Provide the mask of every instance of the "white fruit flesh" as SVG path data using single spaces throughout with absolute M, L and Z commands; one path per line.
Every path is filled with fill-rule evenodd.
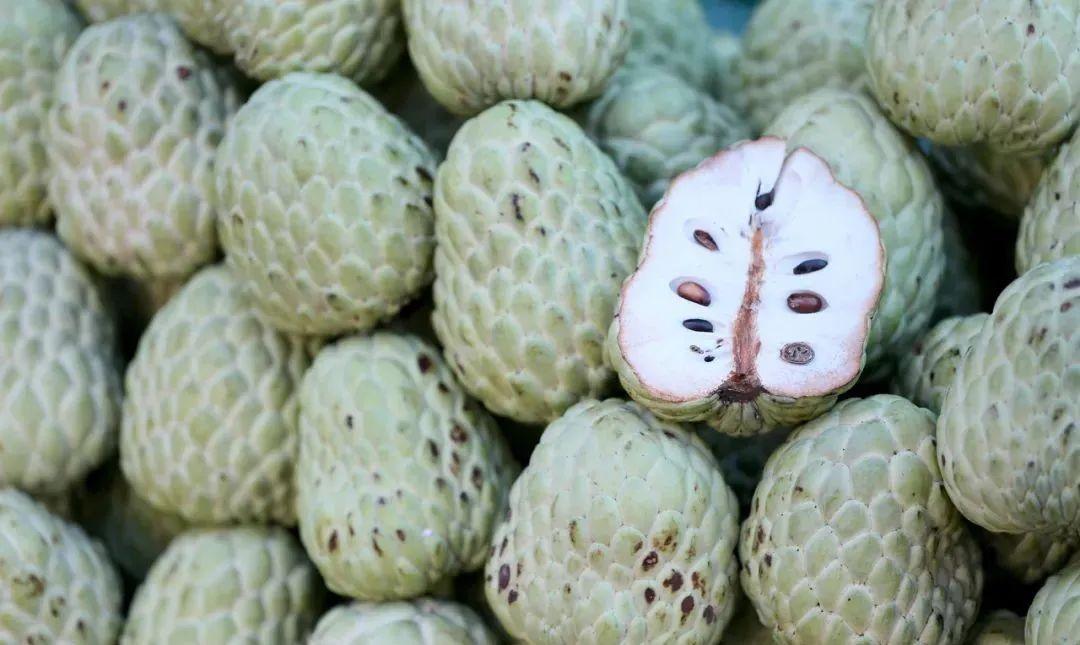
M 854 381 L 859 374 L 871 316 L 882 290 L 884 255 L 877 224 L 858 195 L 838 182 L 825 162 L 802 147 L 787 155 L 783 139 L 766 138 L 733 146 L 677 178 L 651 215 L 641 264 L 624 286 L 620 308 L 619 346 L 624 357 L 651 396 L 668 402 L 691 402 L 715 395 L 735 401 L 748 401 L 763 393 L 795 398 L 828 394 Z

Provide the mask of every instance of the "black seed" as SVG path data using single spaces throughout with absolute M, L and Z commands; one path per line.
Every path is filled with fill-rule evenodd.
M 700 319 L 688 319 L 683 321 L 683 326 L 691 331 L 709 333 L 714 331 L 713 325 L 708 321 Z
M 823 269 L 828 265 L 828 261 L 824 259 L 815 258 L 806 260 L 800 263 L 794 268 L 793 273 L 796 275 L 802 275 L 815 272 Z
M 716 242 L 710 234 L 702 230 L 699 229 L 694 231 L 693 236 L 696 242 L 707 249 L 714 251 L 718 249 Z
M 787 305 L 790 310 L 796 313 L 803 314 L 810 314 L 820 312 L 824 306 L 824 302 L 820 296 L 811 292 L 797 292 L 789 295 L 787 299 Z
M 768 208 L 772 205 L 774 197 L 774 193 L 771 191 L 767 193 L 759 194 L 755 199 L 754 205 L 756 209 L 760 211 Z
M 798 342 L 786 344 L 781 350 L 780 354 L 783 361 L 797 365 L 804 365 L 810 363 L 814 358 L 814 352 L 810 346 L 804 343 Z
M 715 357 L 710 355 L 711 356 L 707 356 L 704 358 L 704 362 L 709 363 L 709 362 L 713 362 L 715 359 Z

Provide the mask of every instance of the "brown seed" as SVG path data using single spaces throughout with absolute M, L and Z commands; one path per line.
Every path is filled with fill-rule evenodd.
M 790 310 L 796 313 L 803 314 L 808 314 L 820 312 L 824 306 L 824 302 L 820 296 L 811 292 L 797 292 L 789 295 L 787 299 L 787 304 Z
M 678 287 L 676 291 L 679 296 L 684 299 L 706 307 L 711 304 L 711 297 L 708 291 L 700 284 L 692 281 L 682 282 Z
M 814 352 L 810 346 L 801 342 L 796 342 L 785 345 L 781 350 L 781 359 L 788 363 L 799 365 L 804 365 L 810 363 L 814 358 Z
M 709 250 L 716 251 L 718 247 L 714 239 L 708 232 L 699 229 L 694 231 L 693 236 L 696 242 Z

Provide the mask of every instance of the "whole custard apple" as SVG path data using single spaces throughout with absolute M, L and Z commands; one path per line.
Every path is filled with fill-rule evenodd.
M 624 284 L 607 340 L 608 357 L 624 388 L 633 398 L 662 418 L 674 421 L 703 421 L 730 435 L 751 435 L 781 426 L 791 427 L 823 413 L 858 379 L 863 367 L 872 318 L 883 289 L 885 256 L 877 224 L 858 194 L 838 182 L 826 162 L 805 148 L 792 149 L 780 138 L 738 143 L 676 178 L 651 215 L 639 266 Z
M 146 580 L 136 591 L 120 641 L 121 645 L 188 645 L 198 643 L 259 643 L 263 645 L 290 645 L 303 642 L 321 612 L 325 593 L 317 573 L 298 542 L 290 533 L 278 527 L 239 527 L 235 528 L 192 530 L 175 539 L 151 568 Z
M 321 618 L 309 640 L 309 645 L 376 645 L 383 643 L 398 645 L 495 645 L 499 640 L 470 607 L 449 601 L 425 599 L 406 602 L 362 603 L 356 602 L 334 608 Z
M 1033 532 L 1071 537 L 1080 537 L 1080 435 L 1075 426 L 1080 413 L 1080 268 L 1080 255 L 1036 266 L 1009 285 L 999 296 L 991 315 L 958 366 L 956 376 L 945 397 L 938 423 L 939 460 L 948 492 L 962 513 L 971 521 L 991 531 L 1009 533 Z
M 602 395 L 612 383 L 612 370 L 604 364 L 603 345 L 620 284 L 634 266 L 646 220 L 641 204 L 613 162 L 568 118 L 536 101 L 507 101 L 468 121 L 455 137 L 437 177 L 435 196 L 437 249 L 433 323 L 451 367 L 466 390 L 495 413 L 528 423 L 548 423 L 580 399 Z
M 511 489 L 509 511 L 495 532 L 485 572 L 486 598 L 504 628 L 513 638 L 534 643 L 708 643 L 717 641 L 730 618 L 738 591 L 736 558 L 738 504 L 706 446 L 690 430 L 659 421 L 634 403 L 611 399 L 582 401 L 545 429 L 531 460 Z
M 505 99 L 536 99 L 557 108 L 567 108 L 598 95 L 621 63 L 629 46 L 630 24 L 626 0 L 402 0 L 410 56 L 427 90 L 452 113 L 472 116 Z
M 1076 136 L 1064 145 L 1042 176 L 1024 212 L 1017 241 L 1015 258 L 1017 272 L 1021 275 L 1038 264 L 1080 254 L 1080 136 Z
M 58 234 L 74 252 L 104 274 L 161 279 L 184 277 L 215 258 L 217 246 L 213 164 L 216 148 L 239 101 L 234 79 L 205 52 L 190 44 L 170 17 L 160 13 L 134 15 L 91 26 L 78 37 L 57 75 L 55 99 L 49 113 L 46 142 L 51 168 L 49 195 L 56 212 Z
M 467 397 L 434 347 L 412 336 L 381 332 L 367 337 L 350 338 L 322 349 L 304 379 L 300 397 L 300 450 L 297 468 L 297 503 L 300 534 L 307 551 L 333 592 L 363 600 L 380 601 L 412 598 L 432 591 L 443 579 L 480 568 L 486 558 L 493 528 L 505 507 L 507 492 L 518 470 L 492 417 L 478 404 Z
M 771 457 L 755 494 L 750 515 L 743 525 L 739 547 L 743 587 L 765 626 L 773 629 L 778 643 L 959 643 L 976 618 L 983 582 L 979 549 L 946 493 L 936 461 L 934 415 L 897 396 L 879 395 L 867 399 L 846 399 L 825 415 L 799 428 Z
M 219 148 L 216 160 L 220 236 L 230 268 L 244 284 L 263 317 L 284 332 L 328 336 L 369 329 L 392 316 L 432 280 L 432 252 L 435 244 L 432 190 L 436 161 L 426 145 L 368 94 L 340 76 L 320 74 L 294 73 L 263 85 L 236 114 Z
M 62 493 L 107 459 L 115 447 L 120 416 L 121 382 L 114 321 L 98 281 L 52 234 L 22 229 L 0 229 L 0 486 L 13 486 L 36 493 Z
M 1075 643 L 1080 631 L 1080 555 L 1076 555 L 1064 569 L 1047 580 L 1034 599 L 1028 611 L 1025 626 L 1025 644 L 1030 645 L 1054 645 Z
M 405 48 L 400 0 L 212 0 L 233 5 L 225 14 L 223 26 L 228 49 L 235 52 L 236 66 L 255 79 L 268 80 L 296 71 L 339 74 L 365 86 L 379 81 L 389 73 Z
M 62 643 L 76 645 L 92 645 L 115 642 L 123 621 L 122 605 L 123 583 L 100 545 L 86 535 L 80 528 L 53 515 L 27 495 L 12 488 L 2 488 L 0 492 L 0 640 L 9 643 Z
M 984 143 L 1003 151 L 1033 151 L 1048 148 L 1069 136 L 1080 117 L 1080 4 L 1073 1 L 1031 0 L 880 0 L 874 7 L 867 34 L 866 61 L 873 92 L 889 118 L 911 133 L 945 146 Z
M 127 370 L 120 451 L 122 471 L 137 495 L 162 511 L 182 517 L 192 523 L 276 522 L 288 524 L 294 523 L 294 463 L 297 455 L 298 385 L 311 360 L 304 338 L 285 336 L 260 319 L 244 295 L 241 283 L 222 265 L 202 269 L 152 319 Z
M 46 117 L 53 100 L 55 78 L 64 56 L 82 28 L 82 22 L 77 13 L 62 0 L 0 0 L 0 93 L 0 227 L 46 225 L 52 217 L 51 208 L 46 199 L 48 163 L 43 140 Z

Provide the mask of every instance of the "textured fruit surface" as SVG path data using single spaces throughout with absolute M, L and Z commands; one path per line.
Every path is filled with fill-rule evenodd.
M 465 123 L 455 138 L 437 177 L 435 198 L 437 239 L 434 326 L 453 370 L 467 390 L 493 412 L 527 423 L 551 421 L 580 399 L 602 395 L 612 382 L 612 371 L 604 364 L 603 345 L 621 282 L 634 267 L 646 220 L 642 207 L 613 162 L 598 149 L 570 119 L 537 102 L 508 101 Z
M 310 645 L 376 645 L 382 643 L 392 643 L 396 645 L 495 645 L 498 641 L 495 635 L 472 610 L 463 605 L 448 601 L 421 599 L 410 602 L 358 603 L 336 607 L 321 618 L 309 642 Z
M 1024 629 L 1025 619 L 1007 610 L 999 610 L 989 614 L 981 619 L 975 626 L 967 642 L 971 645 L 1024 645 Z
M 206 53 L 189 44 L 170 17 L 160 14 L 140 14 L 89 27 L 76 41 L 57 75 L 55 100 L 49 113 L 46 142 L 51 168 L 49 195 L 56 211 L 58 234 L 73 251 L 103 273 L 149 278 L 183 277 L 214 258 L 217 247 L 213 198 L 213 158 L 228 118 L 239 101 L 231 79 Z
M 232 45 L 227 41 L 225 29 L 226 25 L 225 20 L 235 8 L 245 6 L 246 2 L 234 0 L 136 0 L 136 4 L 141 4 L 144 11 L 155 9 L 166 12 L 175 19 L 187 37 L 219 54 L 228 54 L 232 52 Z
M 493 418 L 476 403 L 468 399 L 434 346 L 411 336 L 381 332 L 368 337 L 347 339 L 322 350 L 304 379 L 300 397 L 300 454 L 297 466 L 298 514 L 302 542 L 332 591 L 365 600 L 386 600 L 415 597 L 429 591 L 444 578 L 481 567 L 486 557 L 493 526 L 505 506 L 507 491 L 517 471 Z
M 713 59 L 712 80 L 709 86 L 709 93 L 717 100 L 733 109 L 738 114 L 745 114 L 747 109 L 739 68 L 743 52 L 741 40 L 738 35 L 727 32 L 719 32 L 713 35 Z
M 1076 136 L 1062 147 L 1054 160 L 1043 175 L 1024 211 L 1016 247 L 1016 266 L 1018 274 L 1022 274 L 1040 263 L 1080 254 L 1080 136 Z
M 630 68 L 645 65 L 655 65 L 666 69 L 695 87 L 705 91 L 709 89 L 715 69 L 712 48 L 713 34 L 702 6 L 698 0 L 627 0 L 631 29 L 630 46 L 625 58 L 625 67 Z
M 875 0 L 766 0 L 757 6 L 743 36 L 743 52 L 738 67 L 748 118 L 752 126 L 759 130 L 766 127 L 786 106 L 803 95 L 822 87 L 849 89 L 861 89 L 866 83 L 865 63 L 863 53 L 867 23 Z
M 877 3 L 867 30 L 866 59 L 870 84 L 880 104 L 892 120 L 911 133 L 943 145 L 989 144 L 1000 150 L 1041 150 L 1067 138 L 1077 120 L 1076 104 L 1080 97 L 1080 5 L 1073 1 L 1037 0 L 884 0 Z
M 1080 256 L 1039 265 L 1010 284 L 998 298 L 991 316 L 958 366 L 956 376 L 944 400 L 938 424 L 939 459 L 949 495 L 969 520 L 991 531 L 1015 533 L 1028 532 L 1080 535 L 1080 498 L 1075 494 L 1080 480 L 1080 433 L 1073 431 L 1080 412 L 1080 341 Z
M 913 344 L 911 350 L 900 358 L 892 389 L 897 394 L 935 413 L 939 413 L 945 394 L 955 377 L 957 367 L 963 355 L 971 346 L 989 315 L 984 313 L 969 316 L 948 318 L 939 322 L 928 330 L 926 334 Z
M 943 191 L 950 201 L 974 209 L 989 209 L 1011 218 L 1019 218 L 1031 197 L 1040 178 L 1054 156 L 1052 152 L 1021 153 L 997 151 L 985 145 L 954 147 L 930 145 L 928 158 Z
M 648 207 L 658 201 L 674 177 L 731 144 L 750 136 L 749 128 L 736 113 L 707 94 L 659 67 L 637 67 L 616 76 L 599 99 L 589 106 L 586 129 L 634 185 L 643 204 Z
M 707 448 L 689 430 L 658 421 L 636 404 L 611 399 L 579 403 L 546 429 L 528 465 L 511 489 L 509 513 L 495 532 L 485 574 L 487 598 L 503 627 L 515 638 L 535 643 L 712 642 L 718 639 L 731 615 L 738 587 L 736 555 L 738 505 Z
M 740 546 L 743 587 L 766 627 L 776 628 L 776 637 L 786 643 L 866 643 L 959 642 L 975 620 L 983 583 L 979 550 L 945 491 L 935 456 L 934 415 L 899 397 L 880 394 L 868 399 L 846 399 L 825 415 L 799 428 L 770 458 L 754 498 L 751 514 L 742 527 Z
M 873 380 L 886 375 L 897 355 L 907 350 L 928 326 L 935 304 L 945 262 L 942 226 L 944 203 L 923 157 L 910 140 L 894 129 L 870 99 L 860 94 L 841 90 L 825 89 L 804 96 L 788 106 L 767 129 L 767 133 L 787 138 L 789 150 L 804 146 L 827 161 L 839 181 L 859 194 L 878 223 L 888 262 L 885 284 L 868 341 L 864 379 Z
M 225 16 L 225 36 L 239 68 L 254 78 L 268 80 L 296 71 L 331 73 L 349 78 L 364 86 L 376 82 L 388 73 L 405 48 L 399 0 L 241 0 Z
M 121 627 L 122 583 L 101 546 L 92 540 L 79 528 L 52 515 L 28 496 L 13 489 L 0 489 L 0 640 L 10 643 L 63 643 L 91 645 L 114 642 Z
M 152 320 L 127 371 L 120 453 L 123 472 L 138 494 L 155 507 L 197 523 L 294 521 L 293 468 L 297 446 L 298 386 L 310 360 L 302 338 L 287 337 L 263 322 L 243 295 L 242 284 L 222 265 L 202 269 Z
M 1025 627 L 1025 642 L 1029 645 L 1069 645 L 1076 642 L 1077 637 L 1080 633 L 1080 556 L 1076 556 L 1065 569 L 1048 579 L 1035 598 L 1028 612 Z
M 153 11 L 160 8 L 164 0 L 74 0 L 74 3 L 86 18 L 92 22 L 102 22 L 129 14 L 145 11 Z
M 124 645 L 209 643 L 258 643 L 268 645 L 286 645 L 302 642 L 313 626 L 322 608 L 324 592 L 321 582 L 296 539 L 282 528 L 248 528 L 193 530 L 176 538 L 151 568 L 146 580 L 136 591 L 120 642 Z
M 435 160 L 423 142 L 365 92 L 339 76 L 295 73 L 262 86 L 234 118 L 220 147 L 216 162 L 221 241 L 230 267 L 244 282 L 264 317 L 282 331 L 316 335 L 332 335 L 353 330 L 366 330 L 394 314 L 432 279 L 433 219 L 431 199 Z
M 51 234 L 15 229 L 0 231 L 0 485 L 14 486 L 35 492 L 58 493 L 77 482 L 105 459 L 115 446 L 121 393 L 118 359 L 115 350 L 114 323 L 95 278 Z
M 982 288 L 975 259 L 961 234 L 959 220 L 954 213 L 946 209 L 943 220 L 943 241 L 945 257 L 945 264 L 931 321 L 935 323 L 949 317 L 958 316 L 965 316 L 979 312 L 982 308 Z
M 562 109 L 598 95 L 623 60 L 630 41 L 627 0 L 402 0 L 411 58 L 429 92 L 452 113 L 473 115 L 505 99 L 535 99 Z
M 26 226 L 47 224 L 52 216 L 47 199 L 47 174 L 48 166 L 43 139 L 46 116 L 53 100 L 55 77 L 65 54 L 78 35 L 82 25 L 79 16 L 61 0 L 0 0 L 0 15 L 5 16 L 0 23 L 0 226 Z
M 978 531 L 986 544 L 988 544 L 998 566 L 1023 583 L 1030 584 L 1038 582 L 1061 569 L 1066 562 L 1077 549 L 1080 538 L 1072 537 L 1065 538 L 1031 533 L 1017 534 L 993 533 Z

